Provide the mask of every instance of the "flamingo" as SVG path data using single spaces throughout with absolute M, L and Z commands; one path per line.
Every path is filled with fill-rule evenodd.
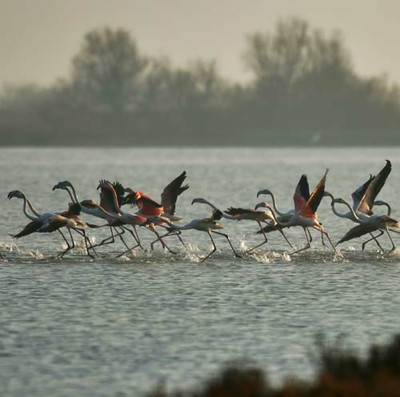
M 278 208 L 274 194 L 268 189 L 263 189 L 257 192 L 257 198 L 261 195 L 267 195 L 271 196 L 273 209 L 274 210 L 276 219 L 277 219 L 277 223 L 273 225 L 267 225 L 260 229 L 257 233 L 266 235 L 264 234 L 274 231 L 279 231 L 285 239 L 289 246 L 293 249 L 292 245 L 287 238 L 282 229 L 286 228 L 291 226 L 282 226 L 289 223 L 292 218 L 295 214 L 294 208 L 286 212 L 283 212 Z M 256 209 L 268 206 L 269 208 L 269 203 L 262 202 L 256 205 Z
M 118 198 L 116 189 L 122 190 L 124 188 L 117 182 L 113 184 L 106 180 L 100 180 L 97 189 L 100 189 L 100 207 L 104 209 L 110 213 L 119 215 L 118 222 L 119 226 L 128 225 L 132 225 L 134 232 L 129 229 L 125 229 L 132 235 L 137 244 L 131 248 L 131 250 L 137 247 L 143 248 L 141 244 L 139 236 L 137 232 L 136 226 L 141 225 L 147 220 L 144 217 L 136 214 L 130 214 L 121 210 L 120 206 L 121 198 Z
M 239 254 L 235 250 L 227 234 L 217 231 L 223 229 L 223 227 L 218 221 L 223 217 L 223 213 L 218 210 L 213 210 L 212 215 L 207 218 L 195 219 L 191 221 L 185 225 L 181 226 L 175 224 L 171 224 L 167 229 L 168 233 L 162 237 L 165 237 L 184 230 L 196 230 L 206 232 L 210 238 L 213 245 L 213 248 L 211 252 L 201 259 L 201 264 L 212 255 L 214 254 L 217 249 L 214 239 L 212 235 L 214 233 L 222 236 L 226 238 L 236 258 L 241 258 Z M 202 199 L 195 199 L 192 201 L 192 205 L 197 202 Z
M 307 242 L 304 247 L 291 253 L 291 255 L 305 250 L 311 248 L 312 237 L 309 230 L 311 228 L 318 230 L 321 234 L 321 236 L 325 236 L 328 240 L 335 253 L 337 253 L 328 233 L 323 229 L 322 225 L 319 221 L 318 216 L 316 212 L 324 193 L 326 178 L 328 172 L 328 168 L 324 175 L 311 194 L 309 192 L 309 186 L 306 174 L 302 175 L 297 186 L 293 197 L 295 206 L 294 210 L 291 210 L 285 213 L 281 212 L 277 207 L 273 193 L 269 189 L 260 190 L 257 195 L 266 194 L 271 196 L 274 209 L 278 213 L 277 220 L 279 224 L 273 227 L 268 226 L 263 229 L 265 233 L 275 230 L 279 230 L 286 227 L 299 226 L 303 228 Z
M 276 217 L 271 207 L 267 203 L 264 207 L 267 211 L 257 211 L 257 205 L 255 209 L 248 209 L 233 207 L 229 207 L 226 211 L 222 212 L 213 204 L 207 200 L 203 198 L 195 198 L 192 203 L 200 203 L 205 204 L 209 206 L 215 211 L 220 211 L 223 218 L 236 221 L 245 220 L 249 220 L 256 221 L 261 229 L 262 227 L 262 223 L 267 223 L 272 222 L 275 226 L 277 223 Z M 264 233 L 264 241 L 252 248 L 245 252 L 248 253 L 263 245 L 268 241 L 266 236 Z
M 25 194 L 18 190 L 9 192 L 8 196 L 8 200 L 15 197 L 24 200 L 23 210 L 24 214 L 32 221 L 21 231 L 11 237 L 18 238 L 37 232 L 41 233 L 57 231 L 60 233 L 67 245 L 67 249 L 62 253 L 57 256 L 61 258 L 70 250 L 75 247 L 75 243 L 71 233 L 71 229 L 76 231 L 80 234 L 84 236 L 88 256 L 94 257 L 90 254 L 87 242 L 87 238 L 84 233 L 85 224 L 79 217 L 80 207 L 71 203 L 68 210 L 60 214 L 54 213 L 49 213 L 39 214 L 34 208 L 30 201 Z M 61 230 L 62 227 L 67 227 L 72 243 L 71 245 Z M 28 206 L 35 216 L 30 215 L 26 209 Z
M 128 204 L 137 205 L 139 209 L 138 215 L 139 214 L 146 217 L 160 216 L 167 217 L 172 222 L 178 221 L 183 218 L 175 214 L 176 207 L 176 203 L 178 196 L 188 189 L 190 185 L 182 185 L 186 177 L 186 171 L 184 171 L 165 187 L 161 195 L 161 204 L 158 203 L 149 196 L 139 191 L 134 191 L 129 188 L 125 189 L 129 194 L 123 199 L 122 204 Z
M 373 216 L 373 212 L 372 210 L 374 205 L 382 205 L 386 206 L 388 210 L 387 214 L 390 218 L 391 208 L 389 204 L 383 201 L 375 201 L 375 200 L 385 183 L 391 171 L 391 162 L 386 159 L 386 164 L 379 173 L 375 176 L 370 175 L 369 179 L 353 192 L 351 196 L 353 201 L 353 205 L 351 208 L 350 204 L 341 198 L 335 198 L 330 192 L 325 192 L 324 195 L 331 198 L 331 209 L 336 216 L 349 219 L 357 223 L 363 224 L 365 223 L 372 224 L 376 221 L 378 225 L 382 221 Z M 379 237 L 384 233 L 379 226 L 375 230 L 380 229 L 380 234 L 376 236 L 370 233 L 372 238 L 363 243 L 363 250 L 368 242 L 374 240 L 380 249 L 383 250 L 377 239 Z M 341 213 L 336 210 L 335 205 L 337 203 L 344 204 L 350 210 L 345 213 Z M 363 230 L 367 229 L 359 228 Z
M 106 220 L 108 223 L 105 225 L 95 225 L 88 223 L 86 224 L 92 228 L 98 228 L 106 226 L 109 226 L 111 236 L 101 241 L 97 246 L 114 243 L 115 241 L 115 235 L 119 237 L 125 246 L 127 246 L 122 236 L 126 231 L 131 231 L 128 229 L 126 229 L 122 226 L 118 227 L 118 231 L 116 226 L 112 226 L 109 224 L 113 219 L 110 211 L 102 212 L 100 208 L 102 206 L 93 206 L 89 204 L 95 202 L 92 200 L 88 200 L 80 201 L 77 194 L 75 189 L 71 182 L 66 180 L 57 183 L 52 189 L 53 191 L 57 189 L 65 190 L 68 194 L 73 202 L 77 203 L 81 205 L 81 209 L 83 213 L 97 217 Z
M 305 246 L 291 253 L 291 255 L 305 250 L 311 247 L 312 238 L 309 229 L 310 228 L 318 230 L 322 235 L 326 237 L 335 253 L 337 253 L 328 233 L 323 228 L 321 223 L 318 218 L 317 209 L 320 203 L 324 193 L 326 178 L 328 171 L 328 169 L 314 189 L 310 195 L 307 177 L 306 175 L 302 175 L 297 186 L 293 197 L 295 205 L 295 209 L 293 213 L 291 212 L 284 214 L 287 218 L 283 221 L 278 220 L 281 227 L 301 226 L 303 228 L 307 242 Z
M 131 250 L 139 246 L 142 248 L 139 237 L 137 233 L 136 227 L 141 225 L 145 226 L 148 225 L 150 230 L 154 232 L 163 245 L 163 247 L 167 248 L 170 252 L 174 252 L 164 243 L 155 229 L 153 224 L 153 220 L 149 222 L 147 218 L 143 216 L 136 214 L 130 214 L 121 210 L 118 204 L 117 195 L 115 190 L 114 185 L 107 181 L 101 180 L 98 187 L 101 189 L 101 200 L 100 206 L 106 210 L 111 211 L 118 214 L 119 218 L 115 220 L 113 224 L 116 222 L 120 225 L 128 224 L 133 226 L 136 236 L 132 234 L 138 244 L 130 249 Z M 158 216 L 157 219 L 161 222 L 170 224 L 169 219 L 162 217 Z M 128 251 L 126 251 L 120 255 L 122 255 Z M 105 205 L 101 205 L 102 203 Z
M 364 250 L 366 244 L 373 239 L 377 241 L 376 239 L 386 232 L 391 242 L 392 246 L 391 250 L 388 253 L 392 252 L 396 248 L 392 238 L 389 232 L 389 228 L 393 228 L 399 230 L 400 226 L 397 220 L 387 215 L 368 215 L 360 216 L 360 214 L 356 213 L 349 203 L 339 197 L 333 201 L 346 205 L 349 209 L 352 214 L 352 216 L 359 225 L 356 226 L 349 230 L 343 238 L 339 240 L 337 244 L 339 244 L 375 231 L 379 229 L 380 235 L 371 237 L 373 238 L 366 241 L 362 244 L 362 249 Z M 384 251 L 378 242 L 377 243 L 382 251 Z

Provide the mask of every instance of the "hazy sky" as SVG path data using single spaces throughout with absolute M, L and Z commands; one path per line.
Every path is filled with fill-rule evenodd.
M 400 83 L 400 48 L 399 44 L 400 30 L 400 1 L 396 0 L 0 0 L 0 88 L 6 83 L 17 83 L 36 82 L 42 84 L 50 84 L 58 78 L 68 76 L 71 59 L 79 50 L 83 35 L 89 30 L 106 26 L 129 29 L 136 40 L 142 53 L 150 55 L 169 55 L 176 65 L 185 65 L 189 60 L 197 58 L 216 59 L 220 73 L 233 79 L 245 79 L 247 75 L 241 58 L 245 48 L 245 35 L 258 31 L 272 31 L 278 19 L 293 16 L 298 16 L 308 21 L 312 26 L 330 32 L 335 29 L 340 30 L 351 53 L 356 70 L 363 75 L 373 75 L 387 73 L 391 80 Z

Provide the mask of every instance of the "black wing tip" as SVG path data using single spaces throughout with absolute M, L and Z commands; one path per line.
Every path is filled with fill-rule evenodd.
M 221 219 L 223 215 L 222 211 L 221 211 L 217 209 L 215 210 L 214 210 L 212 214 L 212 218 L 215 220 L 219 220 Z

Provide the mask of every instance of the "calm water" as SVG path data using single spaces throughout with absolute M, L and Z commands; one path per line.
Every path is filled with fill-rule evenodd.
M 118 243 L 100 250 L 104 257 L 89 261 L 79 248 L 63 260 L 54 258 L 62 249 L 62 241 L 57 233 L 28 236 L 15 244 L 8 234 L 18 232 L 26 223 L 20 199 L 6 200 L 8 190 L 23 190 L 41 212 L 64 210 L 68 201 L 65 191 L 50 191 L 58 181 L 68 179 L 75 185 L 81 198 L 98 198 L 97 183 L 100 178 L 118 179 L 125 185 L 144 191 L 157 199 L 165 185 L 183 170 L 187 170 L 190 189 L 180 197 L 177 212 L 188 220 L 209 216 L 210 210 L 201 204 L 189 205 L 194 197 L 204 197 L 223 208 L 230 206 L 254 207 L 257 202 L 256 193 L 261 187 L 273 190 L 282 210 L 292 209 L 292 195 L 301 173 L 307 173 L 311 189 L 329 167 L 327 190 L 345 198 L 369 176 L 383 168 L 385 158 L 393 161 L 393 171 L 379 197 L 393 204 L 393 216 L 398 218 L 398 197 L 400 182 L 400 149 L 314 149 L 310 150 L 278 149 L 124 149 L 97 150 L 75 149 L 0 149 L 1 178 L 0 191 L 0 248 L 8 260 L 0 263 L 0 396 L 139 396 L 163 380 L 169 389 L 193 385 L 213 373 L 225 363 L 237 360 L 255 363 L 266 368 L 270 378 L 277 382 L 292 373 L 308 378 L 315 370 L 316 334 L 323 333 L 331 340 L 344 333 L 346 345 L 363 352 L 368 343 L 385 341 L 400 330 L 399 306 L 400 256 L 398 252 L 386 257 L 378 253 L 372 245 L 363 253 L 358 240 L 342 246 L 342 257 L 335 257 L 330 250 L 322 246 L 318 234 L 314 233 L 314 248 L 308 252 L 292 257 L 287 255 L 288 246 L 279 234 L 270 236 L 269 244 L 255 254 L 235 259 L 225 241 L 217 238 L 218 253 L 205 263 L 200 264 L 196 255 L 204 255 L 212 248 L 206 234 L 193 231 L 182 235 L 191 248 L 187 253 L 171 238 L 170 243 L 179 253 L 174 256 L 163 252 L 158 246 L 154 252 L 136 252 L 133 257 L 114 258 L 124 248 Z M 225 229 L 240 252 L 260 241 L 255 223 L 224 221 Z M 333 217 L 328 201 L 323 201 L 319 211 L 321 220 L 336 242 L 352 226 L 351 222 Z M 288 237 L 298 247 L 305 241 L 301 230 L 288 230 Z M 151 238 L 144 229 L 139 232 L 147 245 Z M 97 241 L 108 234 L 97 231 L 91 234 Z M 395 242 L 400 245 L 400 236 L 394 235 Z

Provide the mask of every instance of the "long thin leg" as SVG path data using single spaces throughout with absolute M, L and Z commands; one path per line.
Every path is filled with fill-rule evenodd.
M 330 237 L 328 233 L 325 231 L 321 230 L 321 233 L 326 237 L 335 253 L 336 254 L 338 254 L 338 250 L 337 252 L 336 248 L 332 242 Z
M 154 244 L 161 239 L 164 239 L 165 237 L 172 236 L 176 235 L 179 240 L 185 249 L 187 250 L 187 247 L 180 235 L 181 233 L 180 229 L 175 231 L 172 231 L 165 234 L 150 243 L 152 251 L 154 248 Z
M 116 228 L 117 227 L 109 226 L 110 230 L 111 236 L 104 239 L 99 243 L 92 246 L 95 247 L 99 247 L 99 246 L 111 244 L 115 242 L 115 237 L 114 233 L 116 233 L 116 236 L 120 236 L 124 234 L 125 232 L 125 231 L 122 227 L 118 228 L 120 229 L 120 233 Z
M 378 246 L 381 251 L 384 252 L 384 250 L 381 245 L 377 239 L 378 238 L 384 234 L 384 232 L 383 230 L 379 230 L 379 234 L 378 234 L 375 236 L 371 233 L 370 232 L 371 238 L 362 243 L 362 250 L 364 250 L 366 245 L 367 244 L 372 241 L 376 241 L 375 242 Z
M 287 237 L 283 231 L 282 229 L 278 229 L 278 230 L 284 238 L 290 247 L 291 248 L 293 248 L 292 244 L 290 242 L 287 238 Z
M 268 240 L 265 232 L 264 231 L 262 226 L 260 222 L 258 220 L 257 222 L 264 237 L 264 241 L 250 249 L 245 252 L 245 254 L 247 254 L 258 248 L 263 245 L 267 243 Z
M 324 233 L 321 229 L 320 233 L 321 231 L 321 241 L 322 245 L 326 247 L 326 244 L 324 240 Z
M 304 231 L 306 237 L 307 243 L 304 247 L 297 250 L 289 254 L 290 255 L 292 255 L 308 249 L 311 247 L 312 238 L 310 232 L 307 228 L 303 227 L 303 231 Z
M 67 248 L 60 254 L 57 257 L 61 259 L 68 251 L 74 248 L 75 248 L 75 243 L 71 232 L 69 228 L 68 229 L 71 239 L 72 245 L 70 245 L 67 239 L 60 229 L 58 229 L 59 232 L 63 238 L 67 245 Z
M 141 243 L 141 242 L 137 229 L 135 225 L 132 225 L 133 229 L 133 230 L 132 234 L 139 247 L 142 249 L 144 249 Z
M 149 229 L 151 230 L 156 234 L 157 238 L 155 241 L 160 241 L 162 245 L 163 248 L 168 250 L 170 253 L 175 254 L 177 253 L 175 252 L 169 248 L 167 244 L 163 241 L 163 236 L 160 236 L 160 235 L 154 227 L 153 227 Z M 154 249 L 153 244 L 152 242 L 151 247 L 151 249 Z
M 109 226 L 111 236 L 104 239 L 99 243 L 92 246 L 95 247 L 100 247 L 100 246 L 114 243 L 115 241 L 113 230 L 113 227 L 111 226 Z
M 392 238 L 387 228 L 385 228 L 386 233 L 387 233 L 392 244 L 392 248 L 391 249 L 388 253 L 388 254 L 394 251 L 396 248 Z
M 242 257 L 238 254 L 237 253 L 234 248 L 227 234 L 220 232 L 218 232 L 214 230 L 212 230 L 212 233 L 214 233 L 225 237 L 227 240 L 234 254 L 237 258 L 241 258 Z
M 85 246 L 87 255 L 93 258 L 95 257 L 93 256 L 98 254 L 97 253 L 94 248 L 86 234 L 86 231 L 83 229 L 74 228 L 74 230 L 84 238 Z M 91 248 L 94 254 L 95 255 L 90 254 L 90 250 Z
M 129 228 L 121 227 L 130 233 L 135 241 L 136 241 L 136 245 L 133 246 L 129 248 L 120 254 L 117 255 L 117 257 L 123 256 L 124 255 L 138 247 L 140 247 L 142 250 L 143 248 L 135 226 L 133 225 L 132 224 L 134 231 L 130 230 Z
M 213 246 L 213 250 L 199 262 L 203 263 L 206 259 L 207 259 L 213 254 L 214 254 L 217 249 L 215 242 L 210 232 L 211 231 L 207 231 L 208 234 L 212 242 Z

